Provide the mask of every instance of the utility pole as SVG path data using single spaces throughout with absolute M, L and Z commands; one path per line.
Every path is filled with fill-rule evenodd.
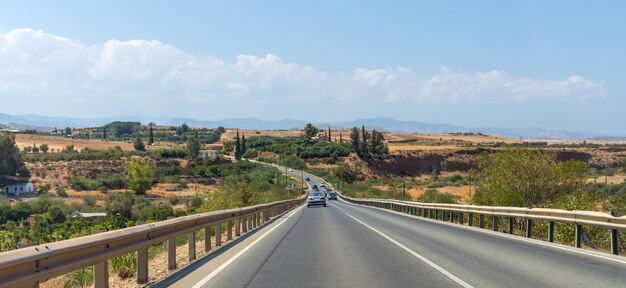
M 406 185 L 404 177 L 403 179 L 403 192 L 405 199 L 406 197 Z

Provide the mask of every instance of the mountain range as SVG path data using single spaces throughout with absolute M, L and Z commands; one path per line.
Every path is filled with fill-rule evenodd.
M 294 119 L 272 120 L 261 120 L 253 118 L 238 118 L 218 120 L 201 120 L 189 118 L 177 118 L 138 116 L 131 116 L 92 118 L 58 117 L 31 114 L 23 115 L 11 115 L 0 113 L 0 123 L 9 128 L 22 130 L 31 129 L 41 131 L 49 131 L 55 127 L 62 128 L 66 127 L 79 128 L 101 126 L 114 121 L 135 121 L 145 124 L 153 122 L 159 125 L 167 125 L 178 126 L 185 123 L 191 127 L 201 127 L 212 128 L 220 126 L 227 128 L 266 130 L 281 130 L 302 129 L 308 122 Z M 554 131 L 537 128 L 509 128 L 487 127 L 466 127 L 443 123 L 427 123 L 416 121 L 405 121 L 382 117 L 371 118 L 325 123 L 313 123 L 320 127 L 347 128 L 364 125 L 369 129 L 378 129 L 383 131 L 417 133 L 467 133 L 472 132 L 513 138 L 554 140 L 577 139 L 626 140 L 626 135 L 606 135 L 590 132 Z

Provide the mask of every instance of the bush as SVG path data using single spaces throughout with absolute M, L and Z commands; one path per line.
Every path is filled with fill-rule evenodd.
M 111 265 L 112 271 L 116 274 L 122 279 L 126 279 L 135 276 L 136 270 L 136 266 L 137 262 L 136 253 L 128 253 L 111 259 Z
M 93 285 L 93 271 L 88 268 L 80 269 L 67 274 L 63 278 L 63 288 L 86 287 Z
M 57 187 L 55 191 L 58 196 L 63 198 L 68 197 L 68 195 L 65 190 L 65 189 L 61 187 Z
M 443 203 L 452 204 L 457 203 L 460 197 L 449 193 L 442 193 L 435 189 L 429 189 L 424 192 L 425 193 L 421 195 L 416 199 L 420 202 L 429 203 Z
M 351 169 L 349 165 L 345 163 L 341 162 L 337 164 L 338 165 L 334 168 L 333 172 L 337 177 L 345 182 L 349 183 L 353 183 L 357 178 L 357 173 L 355 170 Z
M 71 185 L 73 189 L 77 191 L 92 190 L 99 190 L 104 186 L 100 181 L 96 180 L 88 179 L 82 176 L 74 176 L 71 180 Z

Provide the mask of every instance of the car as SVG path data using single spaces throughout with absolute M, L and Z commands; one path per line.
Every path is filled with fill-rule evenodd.
M 325 187 L 325 184 L 321 183 L 323 184 L 320 184 L 320 187 Z
M 322 192 L 311 192 L 308 197 L 307 200 L 307 207 L 309 207 L 317 205 L 324 205 L 322 206 L 326 207 L 326 198 Z
M 327 193 L 328 197 L 327 195 L 328 200 L 337 200 L 337 194 L 335 192 L 331 191 Z
M 319 190 L 317 185 L 313 185 L 312 188 L 312 190 L 318 191 Z
M 290 168 L 286 171 L 290 172 L 293 172 L 293 169 Z
M 309 181 L 310 181 L 310 178 L 308 177 L 304 180 Z

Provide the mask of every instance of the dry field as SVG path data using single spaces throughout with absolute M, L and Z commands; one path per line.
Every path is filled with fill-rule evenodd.
M 596 178 L 593 178 L 587 179 L 588 184 L 589 183 L 607 183 L 612 185 L 625 183 L 626 181 L 626 176 L 622 175 L 616 175 L 614 176 L 600 176 Z
M 27 134 L 16 134 L 16 145 L 21 149 L 26 146 L 33 146 L 33 144 L 39 146 L 42 144 L 46 144 L 50 147 L 50 152 L 62 150 L 69 145 L 73 145 L 76 150 L 80 150 L 87 148 L 98 150 L 102 150 L 118 146 L 127 151 L 134 150 L 132 142 L 116 141 L 88 140 L 67 138 L 56 136 L 46 136 Z M 172 143 L 158 142 L 151 146 L 146 145 L 146 149 L 150 150 L 167 147 L 177 146 Z
M 416 198 L 422 195 L 426 190 L 431 189 L 435 189 L 442 193 L 449 193 L 460 197 L 459 203 L 463 204 L 468 202 L 470 191 L 470 186 L 445 186 L 447 187 L 433 188 L 415 188 L 407 189 L 407 191 L 411 196 L 412 198 Z M 471 192 L 473 192 L 475 188 L 472 188 Z
M 459 149 L 460 148 L 455 146 L 449 145 L 433 146 L 423 145 L 419 145 L 397 144 L 389 144 L 388 147 L 390 152 L 392 153 L 402 151 L 434 151 L 447 150 L 454 151 Z
M 262 130 L 237 130 L 230 129 L 221 135 L 220 142 L 222 143 L 226 141 L 230 141 L 236 137 L 237 131 L 239 131 L 240 136 L 246 135 L 246 137 L 259 136 L 285 137 L 298 137 L 302 135 L 303 131 L 293 130 L 284 131 Z

